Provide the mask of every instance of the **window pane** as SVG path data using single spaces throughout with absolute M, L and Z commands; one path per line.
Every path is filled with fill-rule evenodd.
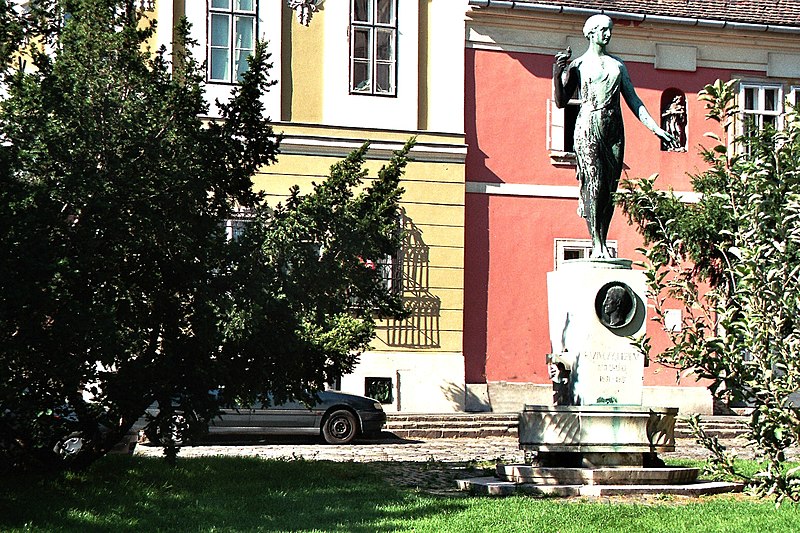
M 353 58 L 358 59 L 369 59 L 371 56 L 371 47 L 370 30 L 366 29 L 355 29 L 353 32 Z
M 394 60 L 394 44 L 393 42 L 394 34 L 393 30 L 377 30 L 376 39 L 377 37 L 376 59 L 388 61 Z
M 230 0 L 212 0 L 211 3 L 211 7 L 214 8 L 226 9 L 230 9 Z
M 229 28 L 229 20 L 231 18 L 227 15 L 212 14 L 211 19 L 211 47 L 220 46 L 228 47 L 230 45 Z
M 394 24 L 394 6 L 395 0 L 376 0 L 376 23 L 381 24 Z
M 394 93 L 393 82 L 393 64 L 380 63 L 376 65 L 376 87 L 375 89 L 376 93 Z
M 744 93 L 745 96 L 744 109 L 749 110 L 756 110 L 756 89 L 752 88 L 745 88 Z
M 244 48 L 250 50 L 254 49 L 255 21 L 255 17 L 239 16 L 236 19 L 236 33 L 235 48 Z
M 249 70 L 249 64 L 247 60 L 249 56 L 253 55 L 253 50 L 244 49 L 236 50 L 236 77 L 237 81 L 241 81 L 243 74 Z
M 744 130 L 745 135 L 753 135 L 758 131 L 759 127 L 758 120 L 758 115 L 749 115 L 743 116 Z
M 776 111 L 778 103 L 778 90 L 773 88 L 767 88 L 764 90 L 765 110 L 768 111 Z
M 371 84 L 370 65 L 368 62 L 358 61 L 354 61 L 352 65 L 352 76 L 353 74 L 352 90 L 358 92 L 371 92 Z
M 210 77 L 212 80 L 227 81 L 229 80 L 230 66 L 230 60 L 229 49 L 227 48 L 212 48 L 210 60 Z
M 254 11 L 254 6 L 255 0 L 235 0 L 235 9 L 241 11 L 250 11 L 250 12 Z
M 370 13 L 370 9 L 372 0 L 353 0 L 352 9 L 352 20 L 359 22 L 367 22 L 371 21 Z

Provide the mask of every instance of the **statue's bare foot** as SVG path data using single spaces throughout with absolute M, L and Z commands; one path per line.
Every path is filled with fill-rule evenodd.
M 599 248 L 592 248 L 591 258 L 596 259 L 611 259 L 612 255 L 611 254 L 607 247 L 603 247 Z

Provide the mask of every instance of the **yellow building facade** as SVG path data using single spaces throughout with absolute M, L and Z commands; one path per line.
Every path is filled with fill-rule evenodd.
M 402 252 L 394 259 L 395 285 L 401 292 L 411 316 L 406 320 L 381 322 L 371 349 L 363 354 L 354 372 L 342 378 L 341 390 L 368 395 L 380 387 L 386 411 L 419 412 L 463 411 L 465 399 L 463 345 L 465 156 L 464 125 L 464 31 L 467 0 L 158 0 L 145 7 L 158 21 L 157 44 L 171 47 L 171 29 L 183 15 L 191 22 L 196 58 L 207 61 L 207 91 L 212 117 L 216 112 L 215 100 L 225 101 L 236 82 L 237 74 L 255 38 L 267 40 L 272 62 L 271 78 L 276 82 L 263 101 L 276 131 L 284 135 L 277 164 L 263 168 L 254 179 L 255 187 L 265 192 L 272 206 L 285 199 L 291 186 L 298 185 L 302 192 L 326 177 L 330 166 L 366 141 L 371 142 L 367 166 L 371 177 L 412 136 L 417 140 L 403 180 L 402 221 L 406 237 Z

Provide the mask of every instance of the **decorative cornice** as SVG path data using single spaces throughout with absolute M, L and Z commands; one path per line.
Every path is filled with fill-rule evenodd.
M 280 144 L 280 153 L 290 155 L 344 157 L 362 145 L 365 140 L 357 139 L 335 139 L 311 136 L 284 135 Z M 466 157 L 467 145 L 418 142 L 412 149 L 410 156 L 411 160 L 421 162 L 443 162 L 463 164 Z M 394 152 L 402 148 L 403 143 L 385 142 L 377 141 L 370 144 L 368 154 L 370 158 L 389 160 Z
M 558 198 L 577 199 L 579 195 L 579 186 L 567 186 L 532 184 L 524 184 L 466 181 L 465 188 L 467 193 L 506 196 L 512 196 L 542 198 Z M 701 197 L 699 193 L 691 191 L 672 191 L 679 200 L 685 203 L 698 203 Z

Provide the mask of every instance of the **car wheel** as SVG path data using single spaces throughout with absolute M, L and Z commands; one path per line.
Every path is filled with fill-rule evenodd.
M 323 423 L 322 432 L 324 440 L 330 444 L 346 444 L 350 442 L 355 438 L 358 428 L 355 416 L 350 412 L 346 410 L 338 410 L 330 414 Z

